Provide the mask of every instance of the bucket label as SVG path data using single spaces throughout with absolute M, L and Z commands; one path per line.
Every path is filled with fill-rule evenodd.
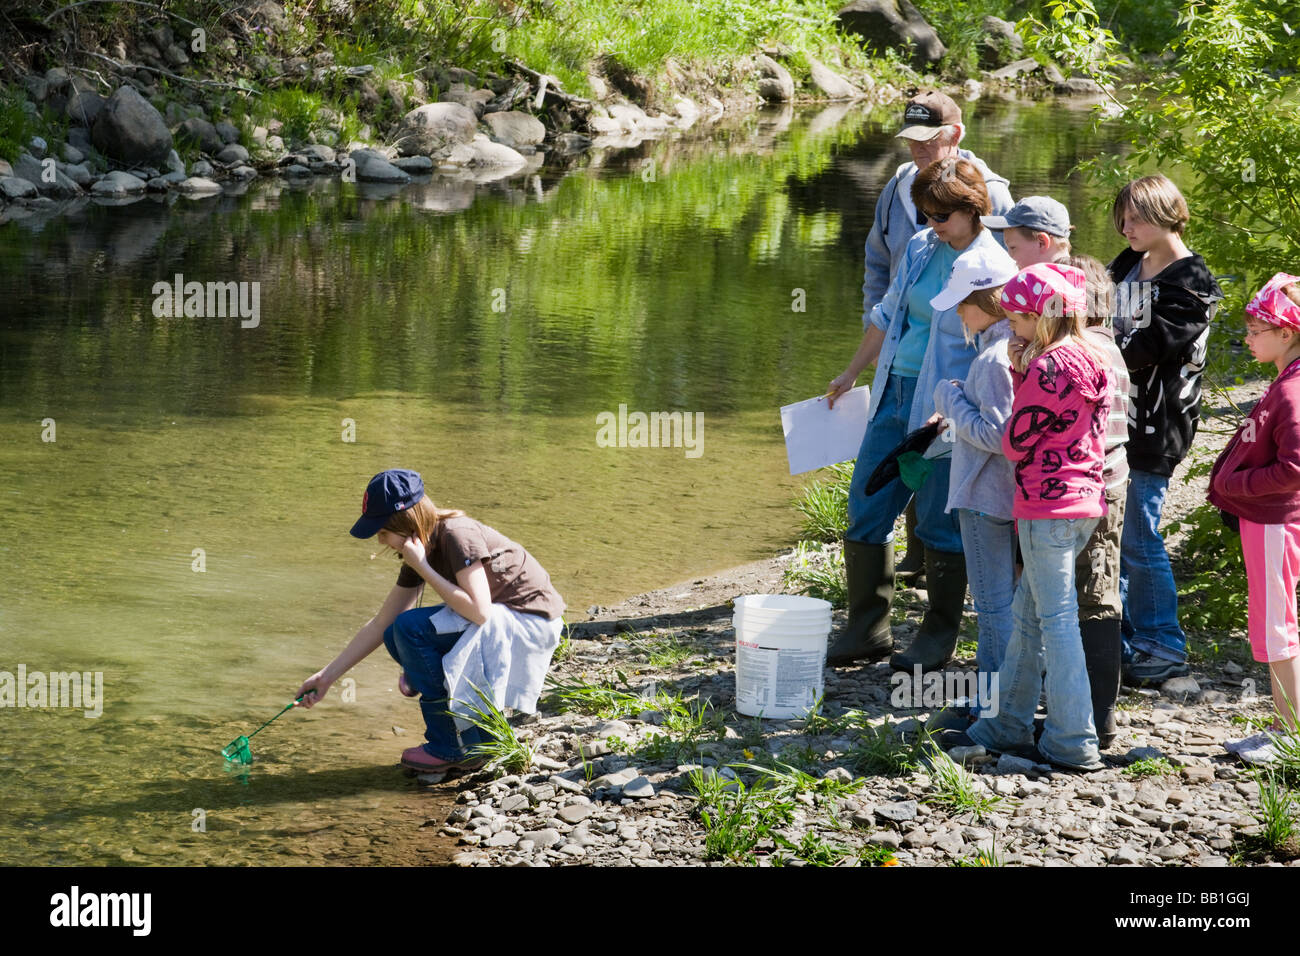
M 822 693 L 824 674 L 824 647 L 815 650 L 762 647 L 749 642 L 737 641 L 737 711 L 747 715 L 784 719 L 804 715 Z

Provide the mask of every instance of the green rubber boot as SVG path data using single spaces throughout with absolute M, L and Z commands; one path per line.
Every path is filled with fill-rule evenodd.
M 967 585 L 965 554 L 936 551 L 926 547 L 925 556 L 929 604 L 917 634 L 906 652 L 895 653 L 890 660 L 890 666 L 896 670 L 912 672 L 918 663 L 923 672 L 941 669 L 951 658 L 957 642 L 964 608 Z
M 894 553 L 892 544 L 872 544 L 844 539 L 844 553 L 848 594 L 848 621 L 844 629 L 827 648 L 827 665 L 836 666 L 860 660 L 873 661 L 888 657 L 893 649 L 890 613 L 894 591 Z

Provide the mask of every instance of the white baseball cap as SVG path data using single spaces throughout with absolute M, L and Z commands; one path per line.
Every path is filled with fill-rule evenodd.
M 1020 271 L 1012 257 L 998 244 L 965 251 L 955 261 L 952 272 L 942 291 L 929 301 L 933 309 L 941 311 L 953 308 L 974 291 L 1004 285 Z

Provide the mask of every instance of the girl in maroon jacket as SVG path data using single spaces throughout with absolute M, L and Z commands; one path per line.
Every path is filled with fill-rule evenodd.
M 1276 365 L 1278 375 L 1215 463 L 1211 475 L 1209 501 L 1224 512 L 1238 518 L 1248 585 L 1248 632 L 1255 660 L 1268 663 L 1276 713 L 1271 732 L 1297 732 L 1297 703 L 1300 699 L 1300 639 L 1297 634 L 1296 586 L 1300 576 L 1300 285 L 1300 277 L 1277 273 L 1246 307 L 1247 342 L 1255 360 Z M 1267 732 L 1225 745 L 1248 762 L 1266 762 L 1275 756 L 1272 734 Z

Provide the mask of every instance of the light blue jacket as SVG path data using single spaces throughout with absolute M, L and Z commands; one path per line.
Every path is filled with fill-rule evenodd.
M 882 190 L 875 207 L 872 226 L 865 245 L 864 292 L 864 314 L 882 300 L 897 269 L 909 239 L 923 228 L 908 216 L 898 185 L 917 167 L 910 161 L 899 166 L 896 172 Z M 972 162 L 983 175 L 994 215 L 1004 215 L 1014 206 L 1007 179 L 993 172 L 970 150 L 958 149 L 958 157 Z
M 940 242 L 933 230 L 927 227 L 914 235 L 908 244 L 899 267 L 883 299 L 864 316 L 864 331 L 868 322 L 886 332 L 871 389 L 868 422 L 874 418 L 907 323 L 908 313 L 908 293 L 926 267 Z M 933 313 L 929 339 L 918 376 L 908 424 L 909 431 L 920 428 L 935 411 L 934 392 L 939 381 L 954 379 L 964 380 L 977 351 L 976 346 L 966 344 L 961 322 L 954 307 Z M 1000 246 L 993 232 L 983 228 L 961 255 L 978 249 Z
M 979 354 L 971 364 L 966 378 L 960 386 L 947 379 L 939 381 L 934 391 L 935 407 L 950 423 L 943 436 L 952 435 L 952 459 L 946 511 L 963 508 L 1004 519 L 1011 520 L 1015 486 L 1013 466 L 1003 453 L 1002 438 L 1013 410 L 1014 392 L 1007 346 L 1011 333 L 1009 320 L 1003 319 L 981 332 L 976 341 Z

